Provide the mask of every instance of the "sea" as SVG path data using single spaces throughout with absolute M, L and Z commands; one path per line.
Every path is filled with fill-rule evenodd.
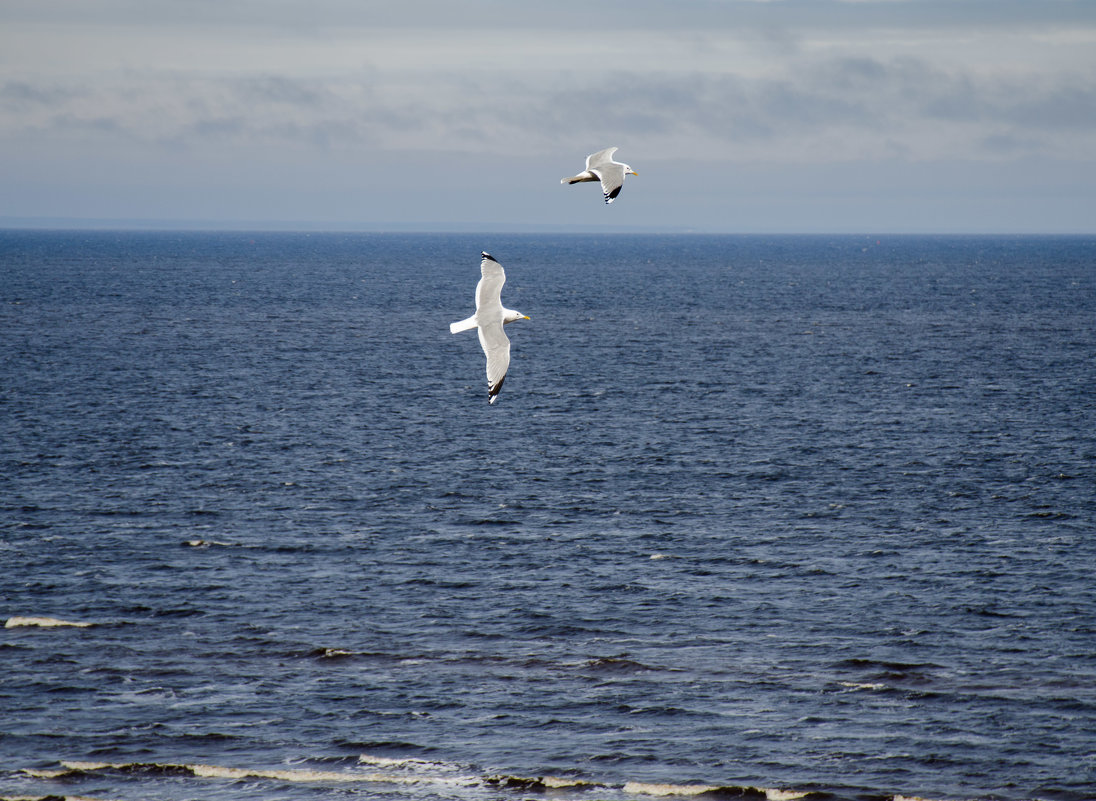
M 2 230 L 0 242 L 0 798 L 114 801 L 386 799 L 393 801 L 679 801 L 683 799 L 778 801 L 1078 801 L 1096 798 L 1096 236 L 802 236 Z M 474 332 L 451 335 L 448 324 L 471 315 L 482 250 L 506 267 L 503 303 L 531 317 L 508 326 L 513 360 L 498 402 L 489 405 L 483 355 Z

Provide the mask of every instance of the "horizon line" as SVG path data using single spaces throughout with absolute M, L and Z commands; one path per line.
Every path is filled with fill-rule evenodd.
M 873 230 L 867 229 L 723 229 L 681 226 L 664 226 L 533 223 L 375 222 L 265 220 L 218 220 L 159 218 L 105 218 L 36 216 L 30 217 L 0 216 L 0 230 L 115 231 L 140 231 L 274 233 L 343 233 L 530 234 L 547 233 L 758 236 L 766 235 L 819 236 L 1096 236 L 1096 229 L 1090 231 L 1062 229 L 1058 230 L 946 229 Z

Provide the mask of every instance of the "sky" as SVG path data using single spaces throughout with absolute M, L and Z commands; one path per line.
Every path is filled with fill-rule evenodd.
M 685 231 L 747 233 L 1096 233 L 1096 2 L 1090 0 L 423 0 L 1 0 L 0 5 L 0 225 L 46 224 L 405 230 Z M 637 172 L 609 207 L 595 184 L 560 185 L 560 178 L 581 171 L 587 154 L 609 146 Z

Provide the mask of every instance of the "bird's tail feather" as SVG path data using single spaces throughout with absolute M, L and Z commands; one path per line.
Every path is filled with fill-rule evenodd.
M 461 321 L 452 323 L 450 325 L 451 333 L 455 334 L 463 331 L 472 329 L 477 327 L 476 318 L 473 316 Z

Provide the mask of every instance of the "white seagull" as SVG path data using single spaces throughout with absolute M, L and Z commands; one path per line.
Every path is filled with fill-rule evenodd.
M 450 324 L 451 333 L 456 333 L 474 328 L 478 329 L 479 341 L 486 355 L 486 370 L 490 404 L 494 403 L 501 389 L 510 361 L 510 342 L 504 331 L 504 324 L 530 318 L 517 311 L 503 307 L 501 300 L 501 291 L 505 281 L 505 273 L 502 266 L 488 253 L 482 251 L 481 272 L 482 276 L 476 287 L 476 311 L 474 315 L 464 320 Z
M 581 182 L 600 181 L 606 204 L 612 203 L 621 190 L 626 174 L 638 175 L 629 165 L 615 161 L 611 158 L 618 148 L 613 146 L 593 154 L 587 157 L 585 171 L 574 176 L 561 179 L 561 184 L 573 184 Z

